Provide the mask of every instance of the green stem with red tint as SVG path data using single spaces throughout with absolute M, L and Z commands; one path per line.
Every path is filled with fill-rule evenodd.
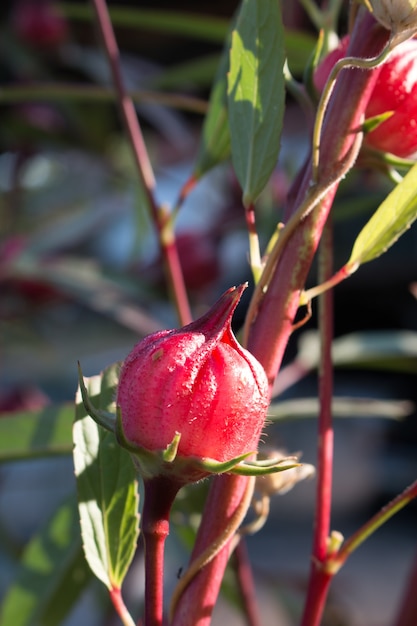
M 125 605 L 122 596 L 120 587 L 113 587 L 109 592 L 110 598 L 113 605 L 124 626 L 135 626 L 135 622 L 128 611 Z
M 337 553 L 330 556 L 326 565 L 327 571 L 332 574 L 336 573 L 344 564 L 347 559 L 364 541 L 387 521 L 410 502 L 417 497 L 417 481 L 408 486 L 404 491 L 391 501 L 369 520 L 345 542 Z

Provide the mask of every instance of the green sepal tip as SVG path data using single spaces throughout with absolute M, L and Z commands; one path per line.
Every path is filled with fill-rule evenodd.
M 296 462 L 292 463 L 288 463 L 289 459 L 269 459 L 271 460 L 251 461 L 243 462 L 234 467 L 231 472 L 238 475 L 251 476 L 260 476 L 280 472 L 300 466 L 301 464 Z
M 88 414 L 96 423 L 112 433 L 115 433 L 116 425 L 116 417 L 113 413 L 96 408 L 92 403 L 89 397 L 87 389 L 84 382 L 84 379 L 80 363 L 78 361 L 78 377 L 80 390 L 84 407 Z
M 218 474 L 230 472 L 238 465 L 250 456 L 255 453 L 251 451 L 234 458 L 228 461 L 221 462 L 211 458 L 206 458 L 199 460 L 195 458 L 194 461 L 195 465 L 201 469 L 209 473 Z
M 376 129 L 377 127 L 391 117 L 394 113 L 394 111 L 387 111 L 383 113 L 366 119 L 362 125 L 362 129 L 364 133 L 369 133 Z
M 181 433 L 176 432 L 172 441 L 168 445 L 164 451 L 163 450 L 162 457 L 163 461 L 168 463 L 172 463 L 175 459 L 177 455 L 179 445 L 181 437 Z

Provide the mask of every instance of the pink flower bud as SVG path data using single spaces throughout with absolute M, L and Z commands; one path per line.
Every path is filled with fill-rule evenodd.
M 121 370 L 116 402 L 121 412 L 121 425 L 126 442 L 147 451 L 158 452 L 166 449 L 179 432 L 180 438 L 175 460 L 208 459 L 224 462 L 256 450 L 265 419 L 269 395 L 266 374 L 257 360 L 238 344 L 231 329 L 231 318 L 245 286 L 228 290 L 206 314 L 194 322 L 177 330 L 165 330 L 150 335 L 137 344 L 125 360 Z
M 378 78 L 366 109 L 366 118 L 372 118 L 388 112 L 393 112 L 391 116 L 365 135 L 365 144 L 377 150 L 391 153 L 402 158 L 407 158 L 417 152 L 417 40 L 411 39 L 397 45 L 381 68 Z M 314 80 L 316 88 L 321 91 L 325 84 L 333 65 L 346 54 L 349 38 L 345 37 L 337 48 L 330 53 L 317 68 Z

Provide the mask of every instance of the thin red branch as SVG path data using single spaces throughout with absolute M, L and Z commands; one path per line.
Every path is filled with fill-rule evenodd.
M 133 102 L 125 88 L 122 77 L 120 55 L 117 43 L 107 7 L 106 0 L 92 0 L 98 24 L 108 59 L 118 102 L 127 137 L 130 142 L 138 176 L 147 198 L 154 224 L 158 234 L 167 274 L 167 278 L 175 303 L 180 322 L 184 325 L 191 321 L 191 313 L 178 254 L 173 233 L 167 238 L 166 228 L 167 224 L 164 214 L 160 209 L 155 199 L 155 178 Z
M 333 382 L 333 372 L 331 351 L 333 335 L 333 293 L 330 289 L 319 297 L 319 327 L 321 343 L 321 351 L 319 371 L 319 391 L 320 409 L 318 421 L 317 489 L 316 496 L 312 557 L 309 583 L 301 626 L 319 626 L 331 578 L 327 572 L 323 571 L 323 566 L 327 558 L 330 529 L 332 494 L 333 445 L 332 406 Z M 333 272 L 333 232 L 332 225 L 329 220 L 324 227 L 320 245 L 319 260 L 319 282 L 324 282 Z
M 333 449 L 332 403 L 333 389 L 333 370 L 331 353 L 333 337 L 333 291 L 328 291 L 319 298 L 319 327 L 321 343 L 321 351 L 319 371 L 319 391 L 320 409 L 318 425 L 318 460 L 317 475 L 318 493 L 317 491 L 315 533 L 313 545 L 313 558 L 323 562 L 327 554 L 327 543 L 330 532 L 330 526 L 332 491 Z M 319 282 L 323 282 L 332 274 L 333 258 L 333 231 L 330 219 L 325 226 L 320 244 L 319 265 Z
M 259 607 L 257 602 L 254 578 L 252 569 L 248 553 L 246 541 L 243 537 L 236 546 L 234 554 L 234 566 L 243 604 L 244 613 L 248 626 L 261 626 L 261 619 Z

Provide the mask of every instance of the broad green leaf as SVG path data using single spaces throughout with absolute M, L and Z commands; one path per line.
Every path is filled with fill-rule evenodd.
M 71 609 L 82 591 L 92 578 L 83 554 L 79 529 L 78 514 L 75 498 L 72 498 L 58 508 L 44 528 L 30 540 L 23 553 L 15 580 L 3 599 L 0 611 L 0 626 L 58 626 Z
M 226 41 L 226 46 L 221 57 L 210 96 L 209 109 L 204 122 L 202 134 L 202 139 L 197 157 L 195 172 L 196 178 L 200 178 L 209 170 L 230 157 L 231 151 L 227 104 L 228 104 L 227 89 L 227 74 L 229 70 L 230 58 L 230 36 Z M 314 39 L 301 33 L 291 32 L 285 34 L 285 41 L 289 56 L 292 60 L 292 68 L 298 68 L 298 71 L 302 71 L 314 46 Z
M 138 495 L 136 474 L 130 454 L 118 445 L 113 434 L 99 427 L 86 413 L 78 389 L 77 400 L 76 420 L 74 424 L 74 461 L 77 484 L 81 530 L 86 559 L 92 571 L 109 589 L 120 588 L 136 549 L 138 533 Z M 99 408 L 109 411 L 114 410 L 114 390 L 117 379 L 117 366 L 112 366 L 102 375 L 87 379 L 87 389 L 94 404 Z
M 230 156 L 230 135 L 228 122 L 227 103 L 227 74 L 229 66 L 229 51 L 227 47 L 222 54 L 210 96 L 209 109 L 204 122 L 202 132 L 200 145 L 195 168 L 195 174 L 196 178 L 200 178 L 208 171 L 226 159 Z
M 232 36 L 228 85 L 229 122 L 230 127 L 233 164 L 243 191 L 243 201 L 246 207 L 253 203 L 263 189 L 277 161 L 279 150 L 284 107 L 285 90 L 283 72 L 283 67 L 285 58 L 283 29 L 279 3 L 275 0 L 244 0 Z
M 355 242 L 346 268 L 349 273 L 353 273 L 362 264 L 376 258 L 385 252 L 410 226 L 417 217 L 417 163 L 386 198 L 359 234 Z
M 0 419 L 0 463 L 12 461 L 56 455 L 71 454 L 73 447 L 72 442 L 73 404 L 51 405 L 37 411 L 31 411 L 19 412 Z

